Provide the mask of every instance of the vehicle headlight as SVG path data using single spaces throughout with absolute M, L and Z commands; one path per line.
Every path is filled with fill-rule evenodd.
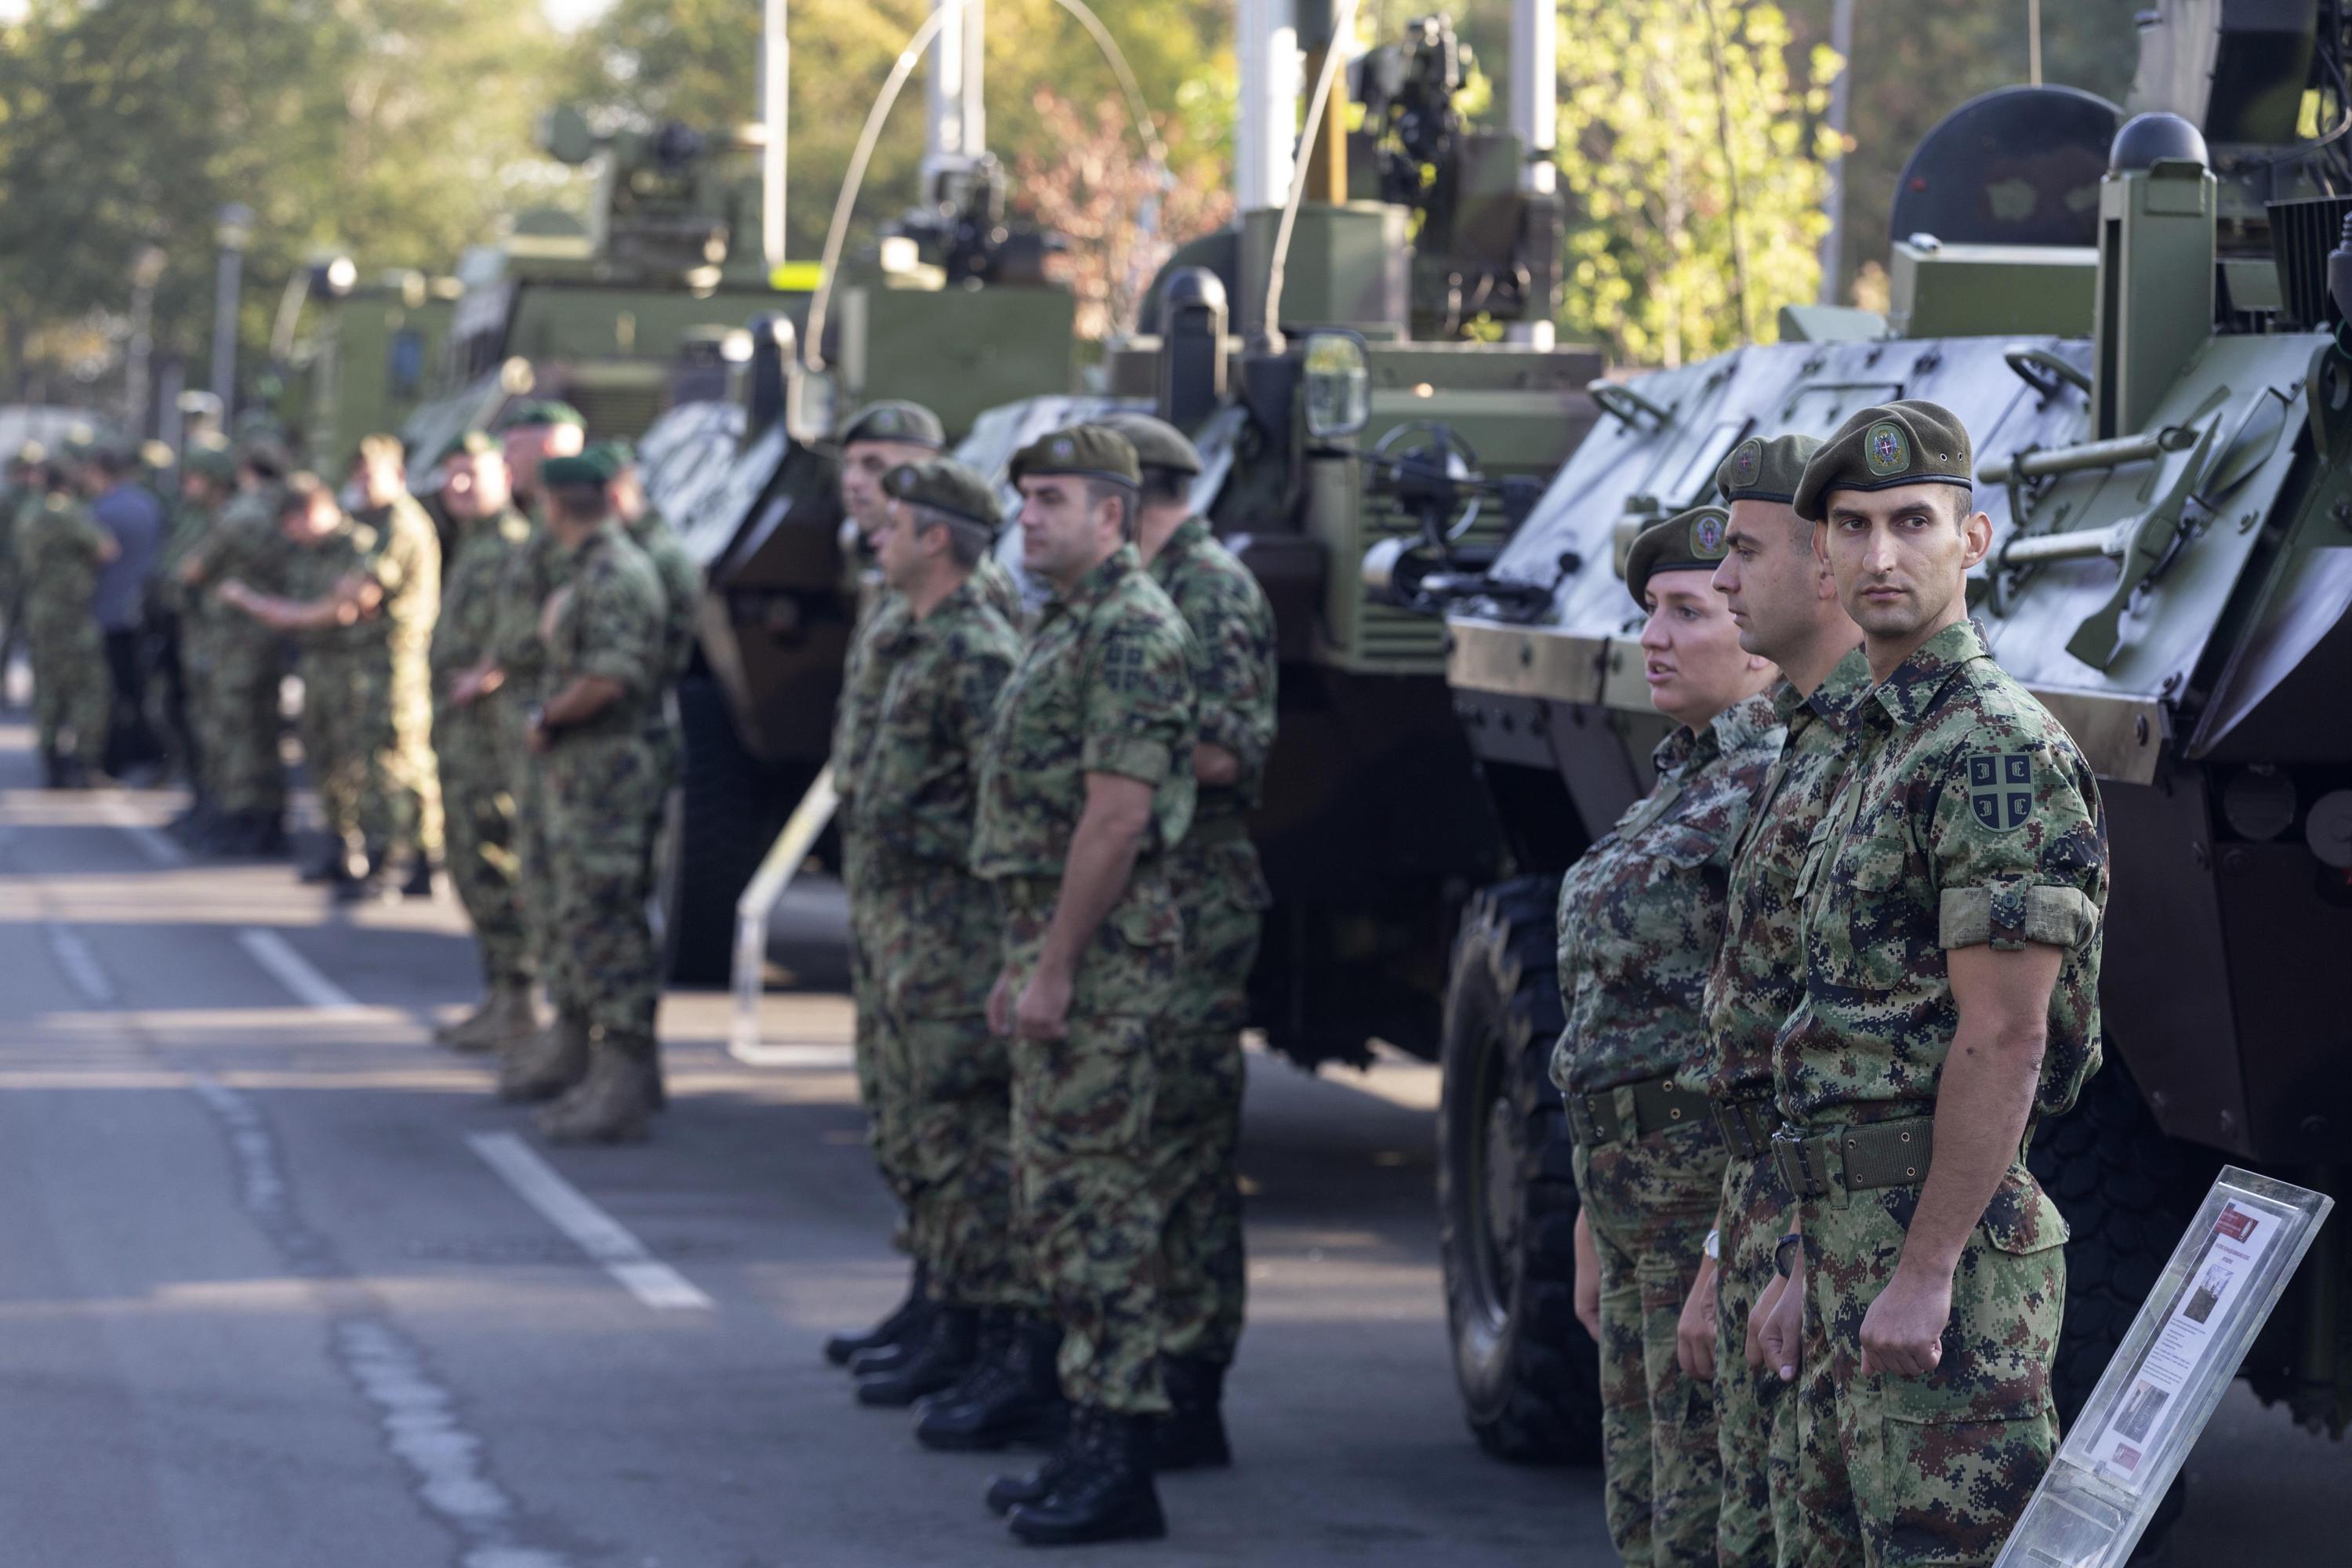
M 1328 331 L 1310 334 L 1304 352 L 1305 417 L 1308 435 L 1318 440 L 1353 436 L 1362 430 L 1369 419 L 1370 385 L 1366 349 L 1363 341 L 1352 332 Z

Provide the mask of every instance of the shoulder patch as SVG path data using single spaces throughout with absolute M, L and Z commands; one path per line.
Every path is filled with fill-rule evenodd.
M 1969 811 L 1979 826 L 1993 832 L 2009 832 L 2023 826 L 2032 816 L 2034 795 L 2033 759 L 2030 752 L 1973 752 L 1967 758 Z
M 1892 421 L 1882 421 L 1872 426 L 1864 435 L 1864 452 L 1865 463 L 1874 477 L 1884 479 L 1905 473 L 1911 466 L 1911 454 L 1907 436 L 1901 426 Z

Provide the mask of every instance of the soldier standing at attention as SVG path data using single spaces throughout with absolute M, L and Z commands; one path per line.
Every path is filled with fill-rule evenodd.
M 912 1197 L 908 1226 L 933 1309 L 902 1364 L 860 1379 L 860 1403 L 895 1407 L 948 1388 L 970 1370 L 985 1327 L 992 1352 L 1009 1335 L 1013 1314 L 1041 1307 L 1015 1255 L 1012 1215 L 1010 1069 L 1007 1043 L 989 1030 L 985 1005 L 998 969 L 998 921 L 992 890 L 970 868 L 981 755 L 1001 690 L 1020 654 L 1020 637 L 972 580 L 1000 522 L 996 491 L 979 475 L 951 460 L 933 459 L 896 468 L 885 479 L 888 516 L 874 542 L 885 580 L 905 614 L 900 630 L 875 653 L 889 673 L 856 766 L 860 782 L 854 830 L 860 839 L 875 999 L 904 1067 Z
M 1565 875 L 1558 910 L 1558 963 L 1567 1024 L 1552 1057 L 1551 1078 L 1564 1093 L 1578 1189 L 1576 1311 L 1600 1346 L 1606 1520 L 1612 1542 L 1627 1562 L 1665 1568 L 1714 1563 L 1722 1481 L 1713 1392 L 1677 1363 L 1677 1316 L 1699 1268 L 1722 1193 L 1727 1154 L 1704 1098 L 1680 1082 L 1704 1037 L 1703 990 L 1724 926 L 1727 875 L 1753 792 L 1782 744 L 1782 730 L 1765 690 L 1778 672 L 1741 648 L 1727 605 L 1710 580 L 1725 552 L 1726 513 L 1704 507 L 1651 525 L 1635 539 L 1626 563 L 1627 589 L 1648 616 L 1641 639 L 1653 704 L 1678 726 L 1653 754 L 1658 782 Z
M 282 726 L 279 689 L 284 668 L 282 638 L 257 621 L 211 598 L 211 589 L 233 578 L 263 591 L 276 585 L 282 573 L 287 548 L 278 528 L 277 507 L 283 479 L 290 467 L 281 443 L 267 431 L 255 430 L 239 439 L 236 488 L 199 544 L 181 564 L 182 581 L 199 595 L 212 655 L 205 709 L 198 720 L 205 733 L 209 790 L 218 813 L 215 828 L 194 838 L 197 847 L 220 854 L 272 857 L 284 853 L 285 782 L 278 747 Z
M 1965 574 L 1990 548 L 1990 520 L 1972 507 L 1970 439 L 1949 410 L 1916 399 L 1859 411 L 1810 459 L 1796 496 L 1849 613 L 1863 629 L 1873 687 L 1856 706 L 1840 784 L 1800 876 L 1807 959 L 1805 994 L 1776 1041 L 1777 1152 L 1796 1195 L 1802 1259 L 1765 1329 L 1766 1352 L 1785 1378 L 1801 1367 L 1797 1562 L 1962 1567 L 1992 1563 L 2050 1462 L 2057 1435 L 2049 1379 L 2063 1312 L 2065 1225 L 2021 1158 L 2038 1118 L 2064 1113 L 2098 1062 L 2097 974 L 2107 875 L 2103 811 L 2092 771 L 2059 722 L 1995 663 L 1966 610 Z
M 869 1119 L 868 1141 L 883 1180 L 901 1205 L 902 1218 L 895 1239 L 902 1250 L 914 1250 L 904 1214 L 912 1205 L 915 1155 L 906 1131 L 904 1079 L 868 955 L 866 844 L 857 832 L 858 760 L 864 756 L 889 669 L 877 649 L 894 645 L 908 621 L 907 607 L 885 584 L 862 584 L 836 712 L 830 758 L 842 829 L 843 881 L 849 899 L 852 992 L 856 1008 L 855 1056 L 861 1104 Z M 935 457 L 946 444 L 937 416 L 918 405 L 896 401 L 873 404 L 856 411 L 844 426 L 838 442 L 840 498 L 845 515 L 855 524 L 861 548 L 867 548 L 887 521 L 888 497 L 882 482 L 893 469 Z M 919 1260 L 903 1300 L 871 1329 L 834 1333 L 823 1347 L 827 1360 L 864 1373 L 893 1369 L 923 1334 L 929 1308 L 928 1286 Z
M 1771 1050 L 1779 1028 L 1802 994 L 1802 947 L 1793 886 L 1843 751 L 1840 719 L 1869 683 L 1857 628 L 1840 605 L 1826 568 L 1812 552 L 1811 527 L 1796 517 L 1790 502 L 1815 437 L 1790 436 L 1741 442 L 1717 469 L 1717 489 L 1728 507 L 1724 559 L 1714 573 L 1745 651 L 1775 663 L 1785 677 L 1769 697 L 1787 738 L 1757 794 L 1747 826 L 1735 845 L 1727 896 L 1728 921 L 1705 989 L 1707 1047 L 1678 1075 L 1684 1089 L 1706 1095 L 1729 1154 L 1711 1245 L 1680 1320 L 1679 1364 L 1686 1377 L 1715 1380 L 1724 1487 L 1716 1540 L 1720 1568 L 1771 1568 L 1792 1497 L 1794 1426 L 1783 1415 L 1780 1382 L 1748 1348 L 1752 1309 L 1779 1291 L 1775 1245 L 1787 1231 L 1794 1205 L 1771 1154 Z
M 197 720 L 204 710 L 204 688 L 210 668 L 201 598 L 189 593 L 181 574 L 184 563 L 200 547 L 235 482 L 235 461 L 224 446 L 201 441 L 189 443 L 181 463 L 177 503 L 151 586 L 151 620 L 168 647 L 157 664 L 163 679 L 158 710 L 169 747 L 179 763 L 192 794 L 191 805 L 168 826 L 176 833 L 207 829 L 217 818 L 206 782 L 203 736 Z
M 565 552 L 560 569 L 563 584 L 547 602 L 541 621 L 548 656 L 544 701 L 527 710 L 526 742 L 542 766 L 551 881 L 550 944 L 565 954 L 554 981 L 558 1011 L 584 1024 L 589 1058 L 578 1084 L 541 1115 L 541 1130 L 554 1142 L 636 1142 L 647 1137 L 652 1086 L 658 1079 L 656 1025 L 662 975 L 647 908 L 652 890 L 650 844 L 662 783 L 646 717 L 662 689 L 664 601 L 655 569 L 622 532 L 606 499 L 609 475 L 597 464 L 574 456 L 549 458 L 541 468 L 548 501 L 544 526 Z
M 373 643 L 359 672 L 358 696 L 365 710 L 365 765 L 358 821 L 369 860 L 362 882 L 347 896 L 363 898 L 382 891 L 393 865 L 406 861 L 405 896 L 429 898 L 444 848 L 443 805 L 432 747 L 429 643 L 439 608 L 442 570 L 438 535 L 431 517 L 408 491 L 402 443 L 387 434 L 363 437 L 352 474 L 361 502 L 354 520 L 375 536 L 362 594 L 377 605 L 386 635 L 380 648 Z
M 1248 828 L 1276 731 L 1277 652 L 1273 611 L 1255 577 L 1192 510 L 1189 488 L 1202 468 L 1198 451 L 1175 427 L 1150 416 L 1122 412 L 1105 420 L 1136 446 L 1142 479 L 1138 548 L 1151 574 L 1184 616 L 1193 639 L 1199 716 L 1192 763 L 1199 795 L 1192 825 L 1170 858 L 1185 928 L 1185 949 L 1163 1047 L 1151 1137 L 1164 1203 L 1161 1366 L 1173 1414 L 1160 1430 L 1154 1468 L 1167 1471 L 1231 1463 L 1221 1412 L 1223 1385 L 1244 1325 L 1246 1277 L 1237 1155 L 1245 1081 L 1240 1034 L 1247 1023 L 1247 981 L 1255 959 L 1269 894 Z
M 45 463 L 39 471 L 44 493 L 40 502 L 22 512 L 17 533 L 23 573 L 38 742 L 46 788 L 88 788 L 102 764 L 110 699 L 109 674 L 96 605 L 100 573 L 119 555 L 115 542 L 92 519 L 61 465 Z
M 520 745 L 520 719 L 503 689 L 484 689 L 473 675 L 489 650 L 504 574 L 530 536 L 530 524 L 511 505 L 508 469 L 499 442 L 476 430 L 460 437 L 443 456 L 442 503 L 455 526 L 455 548 L 445 576 L 427 654 L 434 697 L 433 742 L 446 822 L 447 870 L 473 929 L 484 981 L 484 1003 L 468 1017 L 436 1033 L 442 1043 L 465 1052 L 517 1047 L 539 1028 L 531 991 L 539 973 L 524 925 L 515 842 L 514 799 L 509 783 L 509 752 Z
M 989 996 L 991 1027 L 1012 1037 L 1015 1226 L 1062 1336 L 1055 1370 L 1072 1415 L 1065 1447 L 1024 1486 L 1045 1494 L 1012 1509 L 1012 1532 L 1041 1545 L 1160 1536 L 1166 1531 L 1151 1472 L 1155 1422 L 1170 1410 L 1159 1370 L 1160 1247 L 1164 1217 L 1151 1145 L 1151 1113 L 1184 931 L 1169 859 L 1189 828 L 1196 795 L 1191 752 L 1196 719 L 1192 639 L 1181 613 L 1143 569 L 1133 543 L 1140 473 L 1132 444 L 1106 426 L 1080 425 L 1050 435 L 1014 456 L 1010 471 L 1022 491 L 1023 563 L 1055 590 L 1001 703 L 983 761 L 973 868 L 994 884 L 1003 925 L 1003 968 Z M 1040 1342 L 1014 1342 L 1034 1383 Z

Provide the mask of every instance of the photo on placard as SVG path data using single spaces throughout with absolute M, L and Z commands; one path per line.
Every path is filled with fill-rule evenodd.
M 2169 1394 L 2143 1380 L 2136 1384 L 2126 1399 L 2114 1424 L 2115 1429 L 2120 1435 L 2136 1442 L 2146 1441 L 2157 1415 L 2169 1397 Z
M 2227 1285 L 2230 1276 L 2228 1269 L 2217 1266 L 2207 1269 L 2182 1310 L 2183 1318 L 2200 1324 L 2207 1323 Z

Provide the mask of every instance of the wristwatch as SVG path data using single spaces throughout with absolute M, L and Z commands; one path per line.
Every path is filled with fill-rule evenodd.
M 1720 1261 L 1720 1229 L 1710 1229 L 1704 1241 L 1703 1249 L 1705 1257 L 1711 1260 Z
M 1782 1237 L 1776 1245 L 1774 1259 L 1777 1271 L 1783 1279 L 1791 1277 L 1802 1254 L 1802 1233 L 1790 1233 Z

